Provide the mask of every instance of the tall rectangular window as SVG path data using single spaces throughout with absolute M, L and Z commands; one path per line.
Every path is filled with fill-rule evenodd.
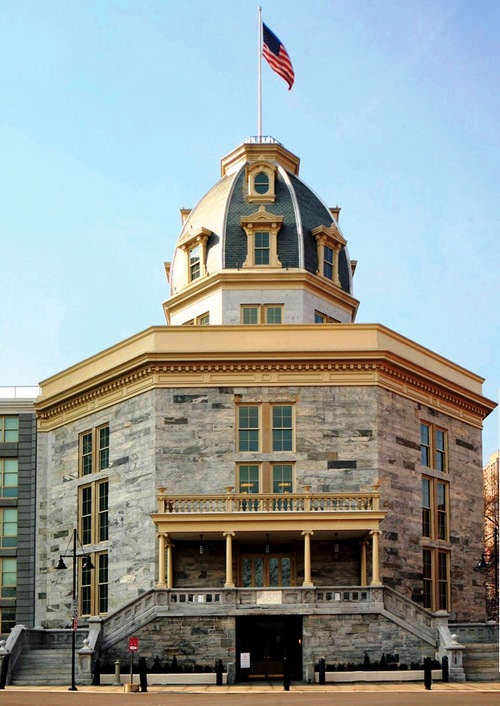
M 16 416 L 0 416 L 0 442 L 18 442 L 19 438 L 19 418 Z
M 0 548 L 12 548 L 17 546 L 17 532 L 18 512 L 17 508 L 0 508 Z
M 421 464 L 429 468 L 443 472 L 447 472 L 447 434 L 445 430 L 427 422 L 420 423 L 420 448 Z
M 80 538 L 83 545 L 88 545 L 93 543 L 92 522 L 92 515 L 93 505 L 92 501 L 93 489 L 93 485 L 81 487 L 80 490 L 80 495 L 81 499 L 80 506 Z
M 0 497 L 7 498 L 16 498 L 18 495 L 18 458 L 0 458 Z
M 109 465 L 109 426 L 105 426 L 98 429 L 99 441 L 98 440 L 99 446 L 98 452 L 99 454 L 99 470 L 107 469 Z
M 100 542 L 108 540 L 108 498 L 109 486 L 108 481 L 102 481 L 97 485 L 98 495 L 98 541 Z
M 429 424 L 421 423 L 420 428 L 420 442 L 421 464 L 428 467 L 432 466 L 431 465 L 430 428 Z
M 110 441 L 110 431 L 108 425 L 104 425 L 94 429 L 86 431 L 79 436 L 79 470 L 80 476 L 86 476 L 107 469 L 109 465 Z
M 201 274 L 200 248 L 201 246 L 196 246 L 189 250 L 189 265 L 190 281 L 193 281 L 199 278 Z
M 101 553 L 97 555 L 97 595 L 98 613 L 101 614 L 108 612 L 108 553 Z
M 92 606 L 92 573 L 95 569 L 84 568 L 83 559 L 80 564 L 80 615 L 90 615 L 93 613 Z
M 238 411 L 239 424 L 238 427 L 238 449 L 240 452 L 259 451 L 259 406 L 239 406 Z
M 293 409 L 291 405 L 272 406 L 272 451 L 291 451 L 293 443 Z
M 434 611 L 441 610 L 450 611 L 450 585 L 449 581 L 450 563 L 450 555 L 449 551 L 432 548 L 424 548 L 423 553 L 423 607 Z
M 81 467 L 81 475 L 85 476 L 91 474 L 93 471 L 92 462 L 93 458 L 93 436 L 92 432 L 83 433 L 80 438 Z
M 16 598 L 17 571 L 17 558 L 0 558 L 0 598 Z
M 431 537 L 431 480 L 428 478 L 422 478 L 422 533 L 424 537 Z
M 108 537 L 108 500 L 109 484 L 107 480 L 102 480 L 80 487 L 79 492 L 80 497 L 79 510 L 80 527 L 79 532 L 80 539 L 83 545 L 95 544 L 103 541 L 107 541 Z
M 432 578 L 432 551 L 428 549 L 423 549 L 423 607 L 430 609 L 432 608 L 433 601 Z
M 254 252 L 254 261 L 255 265 L 269 265 L 270 261 L 270 236 L 269 232 L 263 231 L 255 231 Z
M 448 574 L 449 572 L 449 552 L 439 551 L 437 553 L 437 562 L 438 568 L 437 572 L 438 576 L 437 605 L 437 610 L 448 610 L 449 598 L 448 600 L 449 586 Z
M 108 609 L 108 552 L 100 552 L 87 555 L 91 560 L 94 567 L 93 569 L 85 568 L 82 558 L 79 566 L 80 576 L 79 603 L 79 609 L 80 615 L 87 616 L 107 613 Z
M 444 472 L 446 472 L 446 436 L 444 430 L 440 429 L 435 429 L 435 469 Z
M 323 261 L 323 275 L 328 279 L 333 280 L 334 266 L 334 253 L 333 249 L 326 245 L 324 246 Z
M 422 479 L 422 533 L 424 537 L 448 541 L 448 498 L 449 490 L 448 483 L 437 479 L 424 476 Z

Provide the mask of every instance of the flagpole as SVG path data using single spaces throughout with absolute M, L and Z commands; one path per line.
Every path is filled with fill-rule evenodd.
M 258 141 L 262 142 L 262 18 L 261 16 L 262 8 L 258 6 L 258 20 L 259 24 L 258 31 Z

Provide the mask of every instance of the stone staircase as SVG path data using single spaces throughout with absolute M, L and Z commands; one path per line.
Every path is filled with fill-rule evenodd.
M 488 681 L 500 681 L 499 660 L 499 654 L 498 645 L 485 643 L 466 643 L 463 655 L 463 665 L 467 681 L 481 682 Z
M 17 686 L 52 686 L 71 685 L 71 648 L 60 648 L 41 647 L 23 650 L 15 665 L 10 684 Z M 78 676 L 78 669 L 75 674 Z

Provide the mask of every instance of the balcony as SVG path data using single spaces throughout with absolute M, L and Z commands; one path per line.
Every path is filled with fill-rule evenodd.
M 166 493 L 164 488 L 159 488 L 157 498 L 157 512 L 151 515 L 158 531 L 159 547 L 158 587 L 173 588 L 173 550 L 176 542 L 195 541 L 202 535 L 206 541 L 225 541 L 226 569 L 225 589 L 234 587 L 233 564 L 233 542 L 247 543 L 261 540 L 272 533 L 273 542 L 280 543 L 303 541 L 304 549 L 304 587 L 311 586 L 311 540 L 334 540 L 337 536 L 347 539 L 360 541 L 362 554 L 361 565 L 366 567 L 366 539 L 371 536 L 372 552 L 372 585 L 381 585 L 378 573 L 378 544 L 379 526 L 385 515 L 380 509 L 380 494 L 376 486 L 371 492 L 341 493 L 312 493 L 309 486 L 304 486 L 302 493 L 276 494 L 233 493 L 233 487 L 226 487 L 226 494 L 186 495 L 173 495 Z M 366 577 L 364 567 L 361 576 Z
M 278 531 L 288 535 L 307 530 L 331 533 L 342 531 L 365 533 L 377 529 L 384 515 L 379 508 L 381 495 L 378 491 L 350 493 L 312 493 L 306 485 L 303 492 L 284 494 L 256 494 L 234 493 L 232 488 L 228 487 L 225 494 L 185 495 L 174 495 L 166 493 L 164 488 L 160 488 L 157 496 L 158 510 L 152 517 L 160 532 L 167 532 L 169 536 L 182 534 L 186 540 L 190 532 L 194 537 L 201 533 L 218 533 L 228 531 L 251 533 Z

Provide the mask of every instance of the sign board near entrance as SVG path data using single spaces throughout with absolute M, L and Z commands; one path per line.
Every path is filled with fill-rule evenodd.
M 249 669 L 250 667 L 250 653 L 240 653 L 240 668 L 245 669 Z
M 139 647 L 139 638 L 135 637 L 129 637 L 128 647 L 128 651 L 131 652 L 137 652 Z
M 275 591 L 256 591 L 256 604 L 261 605 L 278 604 L 282 604 L 282 591 L 277 590 Z

